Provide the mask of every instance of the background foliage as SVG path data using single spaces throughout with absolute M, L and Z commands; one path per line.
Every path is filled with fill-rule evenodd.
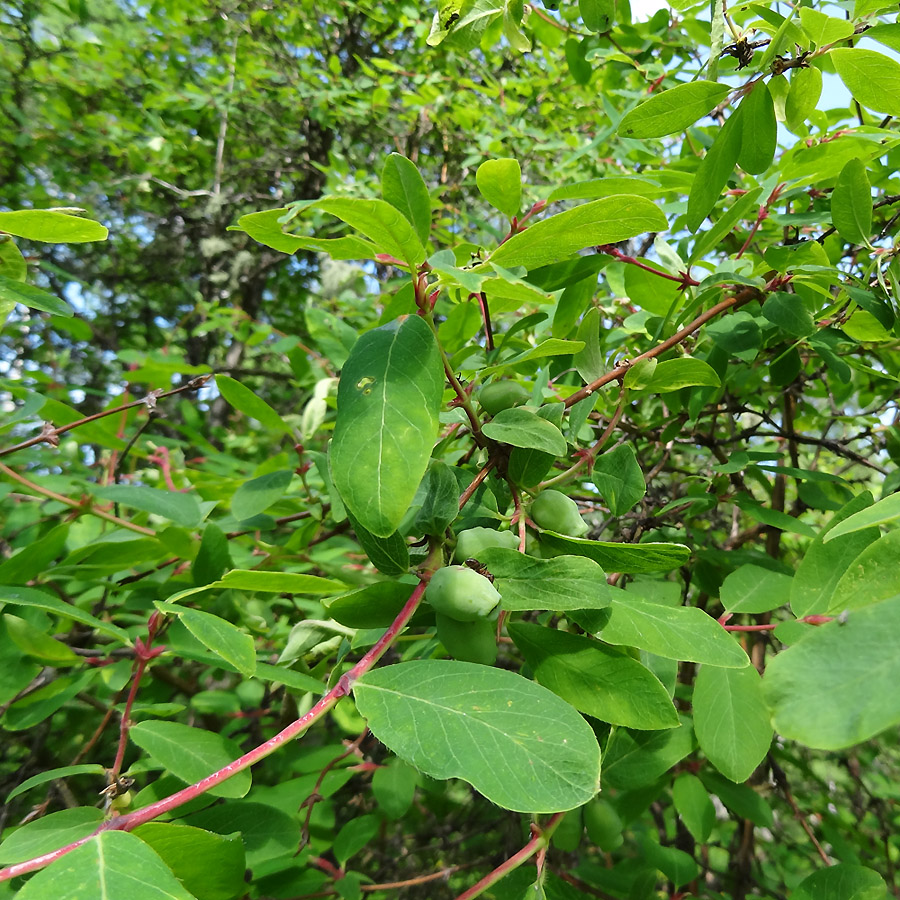
M 897 893 L 898 663 L 897 201 L 900 23 L 882 0 L 724 6 L 680 1 L 641 22 L 624 0 L 524 5 L 518 2 L 215 4 L 26 1 L 0 12 L 0 318 L 0 505 L 0 789 L 3 795 L 0 897 L 72 897 L 106 884 L 112 896 L 199 898 L 327 896 L 654 897 L 876 898 Z M 435 569 L 474 555 L 495 586 L 468 570 L 490 617 L 459 623 L 425 587 Z M 541 513 L 552 489 L 574 499 L 578 512 Z M 480 389 L 504 384 L 494 404 Z

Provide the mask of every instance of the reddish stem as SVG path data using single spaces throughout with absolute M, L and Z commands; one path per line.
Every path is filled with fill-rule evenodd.
M 558 812 L 549 819 L 543 829 L 532 824 L 532 838 L 524 847 L 497 867 L 473 886 L 456 897 L 455 900 L 471 900 L 481 894 L 492 885 L 526 861 L 532 856 L 547 845 L 550 836 L 566 812 Z
M 688 273 L 682 272 L 676 276 L 652 267 L 635 257 L 624 254 L 613 244 L 596 246 L 597 252 L 612 256 L 616 259 L 635 266 L 660 277 L 680 284 L 682 289 L 690 286 L 698 286 L 700 282 L 691 277 Z
M 353 683 L 379 660 L 406 625 L 420 603 L 430 576 L 429 570 L 421 579 L 398 616 L 377 642 L 311 709 L 272 738 L 216 772 L 172 795 L 138 810 L 103 823 L 91 834 L 58 849 L 0 870 L 0 882 L 40 869 L 54 862 L 106 830 L 130 831 L 137 827 L 179 807 L 272 754 L 282 746 L 300 735 L 314 722 L 320 718 L 351 690 Z

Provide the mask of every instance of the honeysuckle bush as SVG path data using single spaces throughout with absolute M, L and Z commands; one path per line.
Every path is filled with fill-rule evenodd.
M 9 164 L 16 203 L 0 215 L 0 295 L 6 404 L 1 451 L 0 692 L 4 805 L 0 897 L 265 898 L 390 896 L 471 898 L 666 897 L 877 898 L 894 892 L 900 611 L 896 218 L 900 23 L 885 4 L 678 6 L 635 23 L 624 1 L 538 6 L 482 1 L 349 14 L 327 7 L 317 30 L 311 8 L 230 10 L 199 40 L 186 6 L 151 8 L 144 74 L 128 70 L 127 84 L 153 84 L 162 107 L 194 97 L 147 147 L 165 158 L 140 178 L 196 206 L 174 232 L 161 207 L 135 218 L 140 193 L 97 196 L 111 230 L 71 203 L 98 194 L 96 166 L 83 167 L 84 132 L 108 140 L 97 118 L 73 132 L 71 170 L 23 129 Z M 103 17 L 34 6 L 13 22 L 21 34 L 11 97 L 34 75 L 54 85 L 99 62 L 97 35 L 121 66 L 141 25 L 112 4 Z M 252 81 L 265 67 L 279 92 L 287 46 L 297 66 L 330 74 L 304 84 L 305 130 L 341 143 L 299 179 L 308 196 L 264 205 L 261 196 L 282 196 L 277 119 L 257 128 L 252 97 L 291 109 Z M 408 119 L 416 150 L 392 153 L 364 131 L 403 87 L 431 131 Z M 191 54 L 168 54 L 168 40 L 197 50 L 196 84 L 225 91 L 220 117 L 205 115 L 199 89 L 162 87 Z M 469 146 L 473 96 L 493 101 Z M 114 263 L 130 262 L 109 310 Z M 65 114 L 38 103 L 29 124 Z M 121 134 L 142 134 L 121 106 Z M 166 13 L 184 40 L 160 36 Z M 100 105 L 118 103 L 113 72 Z M 263 181 L 246 162 L 256 140 Z

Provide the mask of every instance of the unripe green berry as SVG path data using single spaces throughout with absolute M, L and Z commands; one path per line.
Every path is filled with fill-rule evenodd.
M 516 382 L 502 381 L 489 383 L 478 392 L 478 400 L 483 410 L 492 416 L 503 410 L 525 403 L 531 395 L 528 390 Z
M 425 596 L 435 611 L 461 622 L 471 622 L 491 614 L 500 602 L 500 595 L 489 580 L 472 569 L 464 566 L 446 566 L 436 571 L 432 577 L 426 590 Z
M 461 563 L 470 558 L 479 558 L 479 554 L 486 548 L 495 547 L 518 549 L 519 538 L 511 531 L 498 531 L 494 529 L 482 527 L 475 527 L 460 532 L 457 537 L 457 544 L 454 555 L 455 559 Z
M 611 852 L 623 844 L 623 824 L 615 808 L 605 799 L 597 797 L 583 808 L 584 823 L 588 836 L 593 843 L 605 852 Z
M 544 490 L 534 501 L 531 507 L 531 516 L 535 523 L 544 529 L 579 538 L 588 532 L 588 526 L 581 517 L 576 503 L 566 495 L 558 491 L 552 490 Z
M 471 662 L 489 666 L 495 663 L 497 655 L 497 648 L 494 622 L 486 618 L 481 618 L 471 622 L 463 622 L 437 612 L 436 617 L 436 635 L 450 656 L 460 661 Z

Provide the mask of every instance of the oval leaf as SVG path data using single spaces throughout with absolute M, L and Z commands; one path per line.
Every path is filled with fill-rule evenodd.
M 658 543 L 630 544 L 595 541 L 579 538 L 574 538 L 544 530 L 541 534 L 541 542 L 547 545 L 550 549 L 562 554 L 584 556 L 596 562 L 608 572 L 619 572 L 632 574 L 668 571 L 677 568 L 687 561 L 691 554 L 690 549 L 683 545 L 671 543 Z
M 490 260 L 507 268 L 520 265 L 532 269 L 562 260 L 587 247 L 617 242 L 647 232 L 661 231 L 667 228 L 665 216 L 650 200 L 634 195 L 618 195 L 590 202 L 543 220 L 510 238 L 492 253 Z
M 28 307 L 63 317 L 72 317 L 75 313 L 70 305 L 53 294 L 21 281 L 0 274 L 0 308 L 11 307 L 15 304 L 21 304 Z
M 668 693 L 660 681 L 646 668 L 624 652 L 588 638 L 532 624 L 516 623 L 508 625 L 509 633 L 534 672 L 535 679 L 584 713 L 609 723 L 644 730 L 654 730 L 678 727 L 679 719 Z
M 272 407 L 243 384 L 230 377 L 222 375 L 216 375 L 216 384 L 222 396 L 234 408 L 257 421 L 270 430 L 290 434 L 290 430 L 281 417 Z
M 382 172 L 382 198 L 392 206 L 401 212 L 413 227 L 420 241 L 424 244 L 428 240 L 431 223 L 431 202 L 427 188 L 417 168 L 410 160 L 398 153 L 391 153 L 385 162 Z
M 495 586 L 501 595 L 501 607 L 511 611 L 542 610 L 597 609 L 608 606 L 616 589 L 609 586 L 602 568 L 594 562 L 584 557 L 564 556 L 548 560 L 531 557 L 512 549 L 492 547 L 480 552 L 478 559 L 495 578 Z
M 435 339 L 427 324 L 419 316 L 411 316 L 401 324 L 395 322 L 364 334 L 355 345 L 342 372 L 338 390 L 338 413 L 330 457 L 332 475 L 341 499 L 364 528 L 380 537 L 390 537 L 404 517 L 427 467 L 437 433 L 443 382 L 443 367 Z
M 624 116 L 618 127 L 618 134 L 624 137 L 637 138 L 655 138 L 682 131 L 702 118 L 728 94 L 730 88 L 726 85 L 708 81 L 697 81 L 680 85 L 655 95 Z
M 694 607 L 673 607 L 647 601 L 629 594 L 621 600 L 614 599 L 611 606 L 611 615 L 600 636 L 604 641 L 617 645 L 625 645 L 648 651 L 666 658 L 732 668 L 742 668 L 750 664 L 747 654 L 728 632 L 714 619 L 702 610 Z
M 483 426 L 482 431 L 488 437 L 501 443 L 519 447 L 536 449 L 557 456 L 564 456 L 567 451 L 566 441 L 560 429 L 528 408 L 519 407 L 502 410 L 487 424 Z
M 846 163 L 839 176 L 831 196 L 831 204 L 832 222 L 842 238 L 851 243 L 867 244 L 871 233 L 872 223 L 872 200 L 871 189 L 864 162 L 857 158 L 853 158 Z
M 54 210 L 17 210 L 10 212 L 0 212 L 0 231 L 30 240 L 51 243 L 70 243 L 106 240 L 109 230 L 98 222 Z
M 194 637 L 210 650 L 230 664 L 247 677 L 252 677 L 256 670 L 256 657 L 254 641 L 252 637 L 229 622 L 217 616 L 197 610 L 190 609 L 184 611 L 180 617 L 182 622 Z
M 195 900 L 157 854 L 137 836 L 121 831 L 106 831 L 63 857 L 53 865 L 35 875 L 16 896 L 21 900 L 82 900 L 86 897 L 105 898 L 130 898 L 134 900 Z
M 518 214 L 521 206 L 521 169 L 518 161 L 512 157 L 485 161 L 476 170 L 476 184 L 483 197 L 495 208 L 510 218 Z
M 697 674 L 693 694 L 694 727 L 701 749 L 720 772 L 738 784 L 747 780 L 768 752 L 773 733 L 759 675 L 753 665 L 742 668 L 726 668 L 704 665 Z
M 178 778 L 188 783 L 195 783 L 216 771 L 232 763 L 242 755 L 241 749 L 236 742 L 220 734 L 170 721 L 145 721 L 132 726 L 129 733 L 132 740 L 156 762 Z M 213 796 L 237 798 L 243 796 L 250 790 L 251 780 L 249 769 L 236 772 L 232 777 L 210 789 Z
M 772 710 L 775 729 L 783 736 L 817 749 L 838 750 L 857 744 L 900 722 L 900 694 L 896 689 L 900 676 L 900 595 L 882 602 L 850 612 L 845 621 L 834 621 L 816 628 L 801 640 L 768 662 L 763 681 L 767 700 Z
M 766 83 L 759 80 L 751 92 L 745 96 L 740 105 L 742 109 L 742 128 L 741 147 L 737 162 L 746 172 L 757 174 L 766 171 L 773 161 L 776 147 L 777 125 L 773 98 Z
M 570 705 L 546 689 L 512 672 L 475 664 L 437 660 L 420 660 L 377 669 L 358 679 L 353 688 L 358 708 L 376 737 L 400 757 L 435 779 L 463 778 L 496 805 L 518 812 L 543 813 L 572 809 L 585 803 L 597 793 L 600 770 L 600 751 L 592 729 Z
M 852 95 L 860 104 L 876 111 L 896 116 L 900 115 L 900 63 L 876 51 L 853 47 L 830 50 L 830 55 L 839 76 Z

